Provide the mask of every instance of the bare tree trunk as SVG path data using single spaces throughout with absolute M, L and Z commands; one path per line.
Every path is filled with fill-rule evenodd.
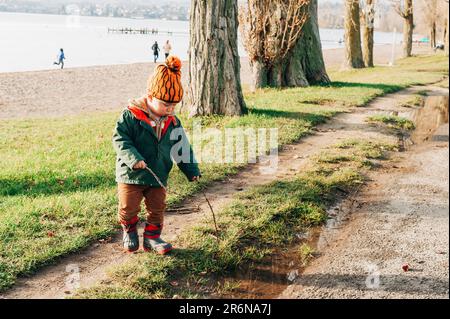
M 284 71 L 284 67 L 283 62 L 281 62 L 271 67 L 270 71 L 269 69 L 269 85 L 272 87 L 281 87 L 286 86 L 285 84 Z
M 444 19 L 444 24 L 442 38 L 442 43 L 444 43 L 445 45 L 447 33 L 447 18 Z
M 403 21 L 403 58 L 410 57 L 412 53 L 412 45 L 414 24 L 413 13 L 413 0 L 392 0 L 395 11 L 402 17 Z
M 448 57 L 449 55 L 449 41 L 450 25 L 450 17 L 448 14 L 447 19 L 446 33 L 445 40 L 445 52 Z
M 346 0 L 345 5 L 345 44 L 346 48 L 345 52 L 346 54 L 345 63 L 344 67 L 349 68 L 364 68 L 364 63 L 362 55 L 361 43 L 360 22 L 360 15 L 359 0 Z
M 251 87 L 252 92 L 258 88 L 262 88 L 268 86 L 268 71 L 265 67 L 264 63 L 260 61 L 251 61 L 249 60 L 250 65 L 253 75 L 253 81 Z
M 375 15 L 374 8 L 374 0 L 367 0 L 365 5 L 363 18 L 361 19 L 363 24 L 363 57 L 364 63 L 366 67 L 374 67 L 373 58 L 374 34 L 374 19 Z
M 403 35 L 403 57 L 410 57 L 412 54 L 413 28 L 414 28 L 413 7 L 413 0 L 405 0 L 404 20 Z
M 193 0 L 191 5 L 189 63 L 189 87 L 187 101 L 190 116 L 217 114 L 228 115 L 241 115 L 245 107 L 240 80 L 240 62 L 237 41 L 237 29 L 238 25 L 237 12 L 237 0 L 217 0 L 213 1 Z
M 253 90 L 267 86 L 276 87 L 304 87 L 316 83 L 329 83 L 330 80 L 325 69 L 319 31 L 317 9 L 318 11 L 317 0 L 311 0 L 308 5 L 308 18 L 303 26 L 302 33 L 291 53 L 285 58 L 271 66 L 267 66 L 260 60 L 250 61 L 250 65 L 253 72 L 254 81 L 252 87 Z
M 433 21 L 430 30 L 430 43 L 432 48 L 434 49 L 436 46 L 436 22 Z
M 413 29 L 413 17 L 411 14 L 408 18 L 404 19 L 403 40 L 403 57 L 411 57 L 412 55 L 412 49 Z
M 317 0 L 311 0 L 309 7 L 309 18 L 304 26 L 302 35 L 286 65 L 287 67 L 285 72 L 286 76 L 286 86 L 307 86 L 310 84 L 329 83 L 330 79 L 326 71 L 323 55 L 319 31 L 318 20 L 318 9 Z

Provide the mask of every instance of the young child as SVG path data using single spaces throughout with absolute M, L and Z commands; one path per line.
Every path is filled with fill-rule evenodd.
M 144 199 L 147 215 L 144 234 L 143 247 L 145 251 L 155 251 L 160 254 L 165 254 L 172 249 L 172 245 L 162 240 L 160 236 L 163 227 L 164 213 L 166 206 L 166 193 L 165 189 L 169 173 L 172 169 L 174 156 L 173 150 L 181 143 L 188 146 L 183 148 L 189 152 L 189 161 L 186 156 L 181 156 L 182 160 L 177 159 L 177 165 L 190 181 L 197 181 L 201 175 L 191 147 L 179 119 L 173 115 L 175 107 L 181 100 L 183 96 L 183 90 L 181 80 L 181 62 L 179 58 L 169 55 L 165 65 L 159 65 L 153 76 L 149 78 L 147 95 L 141 99 L 130 101 L 130 105 L 122 113 L 117 123 L 113 138 L 113 145 L 117 154 L 116 169 L 116 181 L 118 185 L 118 193 L 119 205 L 118 212 L 119 220 L 123 228 L 123 246 L 128 252 L 133 252 L 139 249 L 139 243 L 137 231 L 138 215 L 142 199 Z M 163 189 L 157 179 L 145 168 L 149 167 L 163 184 Z

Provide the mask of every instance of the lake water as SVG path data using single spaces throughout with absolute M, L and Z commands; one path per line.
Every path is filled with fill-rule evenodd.
M 178 55 L 182 60 L 186 60 L 189 43 L 188 31 L 190 22 L 183 21 L 146 20 L 117 18 L 48 15 L 38 14 L 8 13 L 0 12 L 0 72 L 11 72 L 53 69 L 58 67 L 53 65 L 59 52 L 59 48 L 64 48 L 66 56 L 66 67 L 76 67 L 100 65 L 122 64 L 153 61 L 151 47 L 155 40 L 162 46 L 167 39 L 171 42 L 173 49 L 172 54 Z M 323 49 L 344 47 L 339 41 L 343 39 L 343 30 L 320 29 Z M 158 29 L 161 33 L 157 35 L 126 34 L 108 33 L 108 28 Z M 386 43 L 392 43 L 393 34 L 389 33 L 375 32 L 375 42 L 379 44 Z M 239 50 L 241 57 L 246 55 L 244 48 L 240 43 Z M 397 34 L 397 43 L 401 41 L 401 35 Z M 169 36 L 165 31 L 174 32 Z M 162 52 L 158 61 L 162 62 Z

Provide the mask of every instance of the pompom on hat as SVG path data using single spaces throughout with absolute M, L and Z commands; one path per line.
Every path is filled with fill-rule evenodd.
M 180 59 L 175 56 L 170 56 L 166 59 L 165 64 L 158 65 L 153 75 L 148 79 L 148 95 L 150 96 L 168 103 L 179 103 L 183 97 L 183 90 L 181 80 L 181 68 L 182 64 Z

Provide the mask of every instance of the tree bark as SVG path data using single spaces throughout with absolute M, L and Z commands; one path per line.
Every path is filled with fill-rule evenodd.
M 240 61 L 238 52 L 237 37 L 238 20 L 237 15 L 237 0 L 217 0 L 213 1 L 193 0 L 191 4 L 190 29 L 189 68 L 189 87 L 187 99 L 187 107 L 190 116 L 218 114 L 225 115 L 241 115 L 245 107 L 240 80 Z
M 309 84 L 330 83 L 330 79 L 326 71 L 320 37 L 318 22 L 318 4 L 317 0 L 311 0 L 309 7 L 309 18 L 304 27 L 302 36 L 296 46 L 287 64 L 286 75 L 287 76 L 286 83 L 289 86 L 308 86 Z
M 413 30 L 414 26 L 413 9 L 413 0 L 405 0 L 405 8 L 403 17 L 404 21 L 403 32 L 403 57 L 411 57 L 412 53 Z
M 366 5 L 364 9 L 364 14 L 362 19 L 363 27 L 363 57 L 364 63 L 366 67 L 374 67 L 373 58 L 374 34 L 374 19 L 375 15 L 374 8 L 374 0 L 366 0 Z
M 254 80 L 252 89 L 261 88 L 265 86 L 280 87 L 305 87 L 311 84 L 324 83 L 329 83 L 330 81 L 326 71 L 321 44 L 318 24 L 317 5 L 317 0 L 311 0 L 308 10 L 309 17 L 304 26 L 303 25 L 302 35 L 292 52 L 288 57 L 276 65 L 269 69 L 265 68 L 262 63 L 257 61 L 251 62 Z
M 430 30 L 430 43 L 432 48 L 434 49 L 436 46 L 436 23 L 434 22 L 433 21 Z
M 349 68 L 364 68 L 364 63 L 362 54 L 361 43 L 360 18 L 360 13 L 359 0 L 346 0 L 345 5 L 345 33 L 344 37 L 346 50 L 345 51 L 345 56 L 344 67 Z
M 445 44 L 446 40 L 447 32 L 447 18 L 444 19 L 442 39 L 442 43 Z
M 250 65 L 253 75 L 253 81 L 251 87 L 252 92 L 258 88 L 262 88 L 268 86 L 268 72 L 264 64 L 260 61 L 251 61 L 249 60 Z
M 445 52 L 446 56 L 449 56 L 449 42 L 450 24 L 450 16 L 448 13 L 447 18 L 446 34 L 445 39 Z

